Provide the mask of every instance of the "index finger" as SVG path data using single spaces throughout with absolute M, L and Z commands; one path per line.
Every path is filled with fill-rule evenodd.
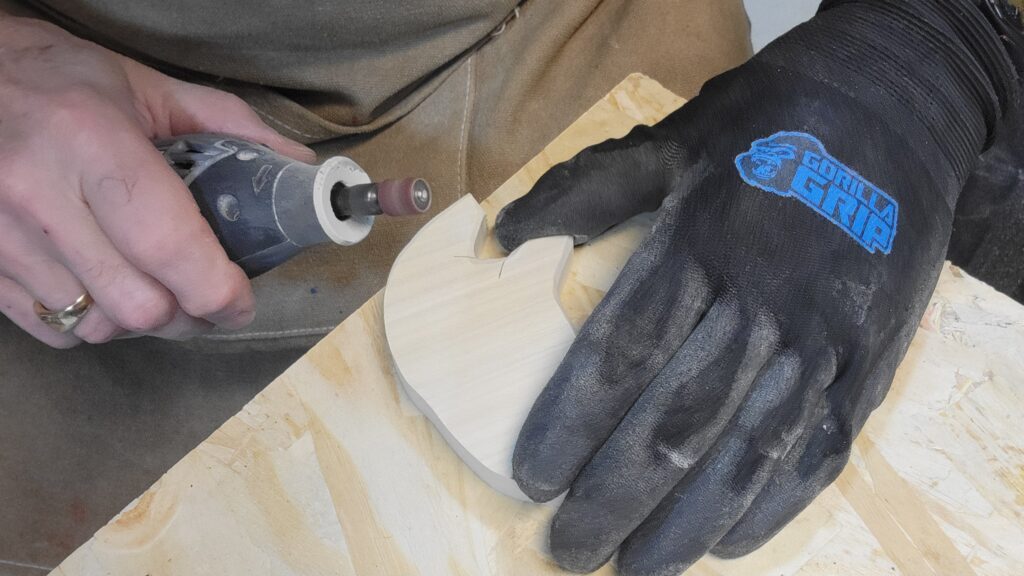
M 81 190 L 100 226 L 117 248 L 133 265 L 154 278 L 172 292 L 181 308 L 191 316 L 204 319 L 229 329 L 241 328 L 251 322 L 254 315 L 254 300 L 250 284 L 243 271 L 229 259 L 187 188 L 148 139 L 130 126 L 117 132 L 119 141 L 114 148 L 96 151 L 91 159 L 92 172 L 82 178 Z
M 692 263 L 683 259 L 670 265 L 662 265 L 671 253 L 680 253 L 681 249 L 652 235 L 643 241 L 605 297 L 585 324 L 560 365 L 532 407 L 520 432 L 513 455 L 513 477 L 524 493 L 535 501 L 549 501 L 566 490 L 584 466 L 612 434 L 634 402 L 671 359 L 711 304 L 711 295 L 702 272 Z

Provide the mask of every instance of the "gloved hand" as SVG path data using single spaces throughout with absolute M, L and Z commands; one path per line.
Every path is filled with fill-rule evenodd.
M 710 81 L 696 98 L 662 122 L 589 149 L 546 174 L 529 194 L 506 207 L 497 220 L 497 236 L 508 251 L 535 237 L 570 234 L 582 243 L 636 213 L 661 209 L 658 220 L 584 327 L 532 410 L 520 434 L 513 461 L 514 477 L 527 495 L 543 502 L 570 490 L 551 524 L 550 550 L 559 565 L 574 571 L 594 571 L 619 550 L 618 567 L 623 574 L 677 575 L 708 551 L 729 558 L 758 548 L 809 503 L 844 467 L 855 435 L 885 395 L 936 283 L 949 235 L 957 194 L 1016 91 L 1011 62 L 982 10 L 969 0 L 853 0 L 826 3 L 817 17 L 771 45 L 746 64 Z

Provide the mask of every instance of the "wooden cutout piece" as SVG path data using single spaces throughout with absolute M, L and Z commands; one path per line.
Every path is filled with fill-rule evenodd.
M 428 223 L 412 240 L 395 261 L 386 284 L 383 311 L 387 341 L 401 382 L 412 401 L 431 421 L 467 465 L 491 487 L 514 498 L 529 501 L 512 479 L 511 460 L 517 436 L 533 403 L 561 361 L 576 334 L 560 305 L 558 297 L 574 245 L 569 237 L 548 237 L 527 242 L 503 259 L 478 259 L 479 251 L 488 234 L 484 212 L 472 196 L 465 196 Z

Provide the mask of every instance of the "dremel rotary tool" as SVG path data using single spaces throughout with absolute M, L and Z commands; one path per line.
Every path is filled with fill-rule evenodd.
M 431 190 L 425 180 L 413 178 L 375 182 L 353 161 L 345 157 L 333 157 L 318 166 L 309 165 L 280 155 L 265 146 L 226 135 L 196 134 L 158 142 L 157 147 L 189 188 L 228 256 L 252 278 L 274 268 L 310 246 L 331 242 L 342 245 L 354 245 L 368 236 L 377 215 L 406 216 L 422 214 L 430 208 Z

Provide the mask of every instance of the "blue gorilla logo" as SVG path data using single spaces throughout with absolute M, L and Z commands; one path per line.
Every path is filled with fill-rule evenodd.
M 736 158 L 736 165 L 743 180 L 752 186 L 783 196 L 790 196 L 790 184 L 799 165 L 799 155 L 802 150 L 814 149 L 820 153 L 824 153 L 824 147 L 817 139 L 807 134 L 792 132 L 780 132 L 770 137 L 753 141 L 749 151 L 741 154 Z
M 827 153 L 823 144 L 816 138 L 808 134 L 797 132 L 779 132 L 767 138 L 759 139 L 752 143 L 749 151 L 739 154 L 734 161 L 741 178 L 751 186 L 784 197 L 794 197 L 833 223 L 854 239 L 869 252 L 890 253 L 896 232 L 898 205 L 894 199 L 854 171 Z
M 751 150 L 748 154 L 753 165 L 752 172 L 755 177 L 763 181 L 767 181 L 777 176 L 782 166 L 782 161 L 796 159 L 795 150 L 792 146 L 767 146 L 757 142 L 765 142 L 762 140 L 754 143 Z

